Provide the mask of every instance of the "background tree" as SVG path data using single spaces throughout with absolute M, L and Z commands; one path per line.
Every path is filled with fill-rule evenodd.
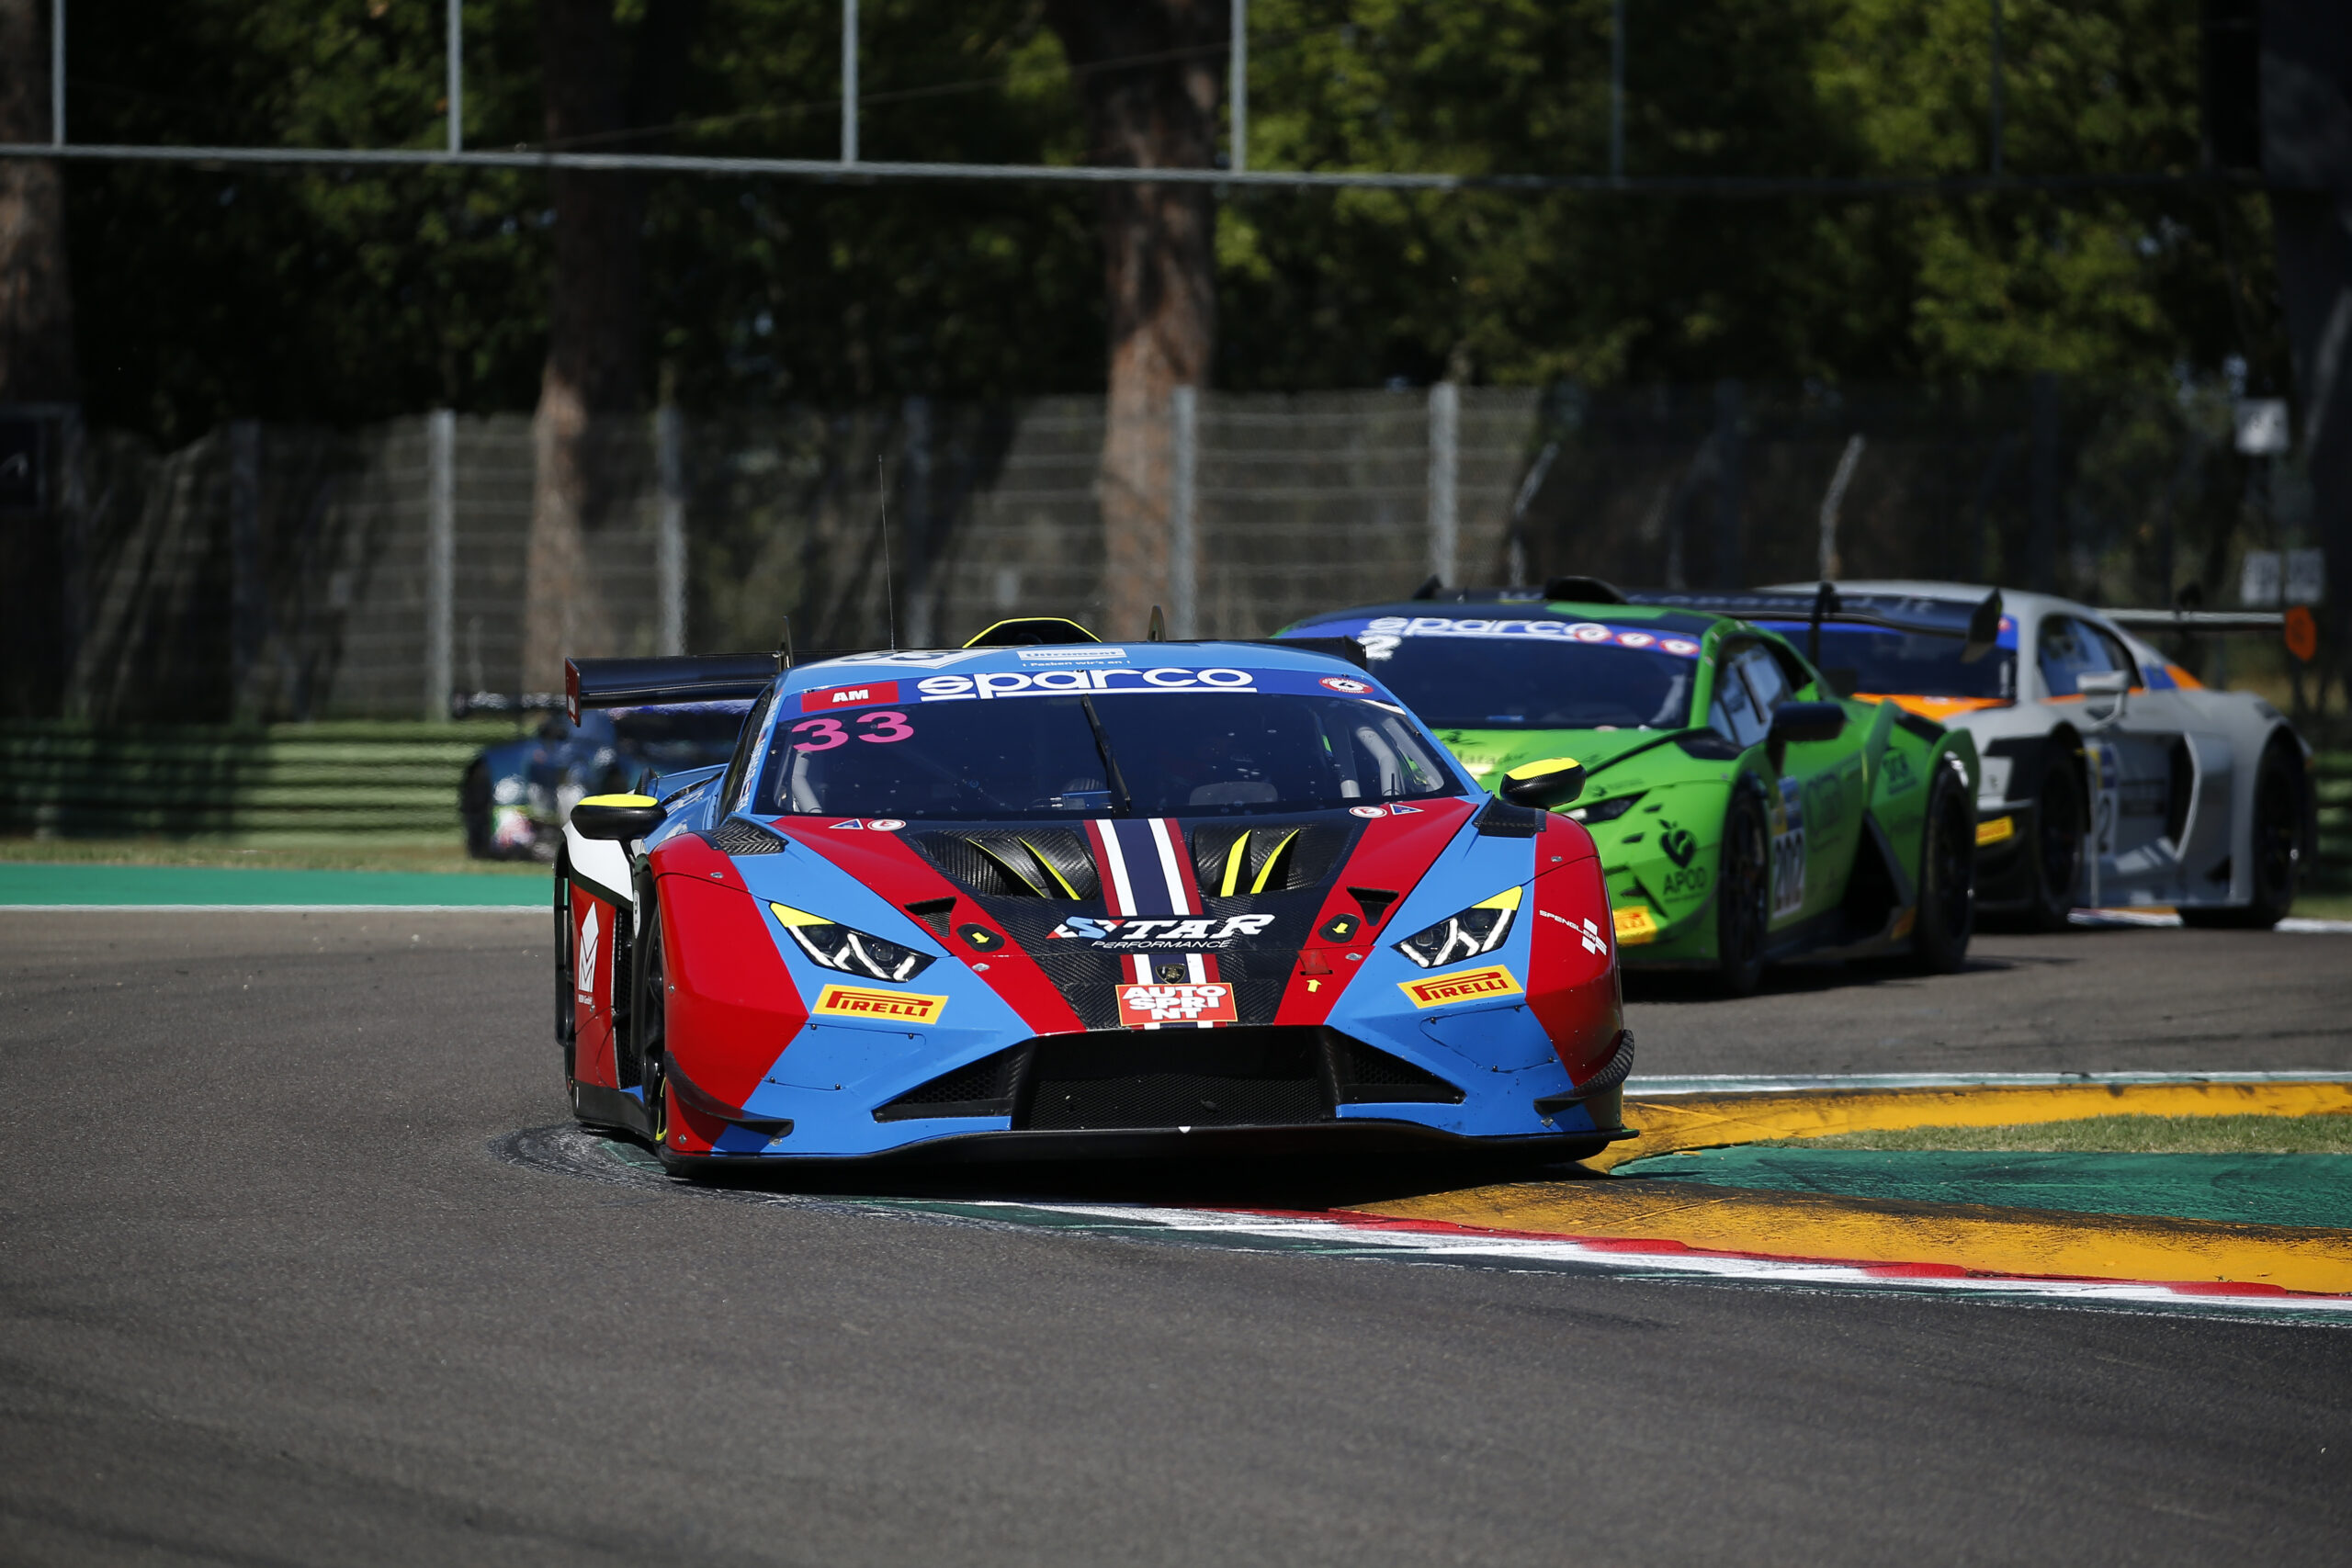
M 0 404 L 74 405 L 80 398 L 61 172 L 52 161 L 0 161 Z M 50 516 L 14 520 L 0 535 L 0 616 L 7 644 L 0 712 L 45 712 L 54 701 L 62 671 L 64 557 L 53 507 Z M 0 141 L 45 142 L 51 132 L 48 35 L 39 0 L 0 0 Z
M 1202 388 L 1208 380 L 1216 334 L 1216 200 L 1201 185 L 1122 184 L 1101 187 L 1101 229 L 1107 307 L 1107 423 L 1099 488 L 1105 538 L 1107 630 L 1114 637 L 1140 635 L 1151 606 L 1168 601 L 1171 393 L 1178 387 Z M 1214 166 L 1229 11 L 1222 0 L 1047 0 L 1047 16 L 1063 42 L 1083 104 L 1091 164 L 1136 168 Z
M 641 175 L 571 171 L 552 174 L 553 241 L 548 349 L 534 425 L 536 479 L 526 570 L 525 681 L 556 688 L 568 653 L 615 651 L 589 563 L 586 536 L 619 488 L 605 478 L 618 444 L 599 438 L 597 421 L 638 412 L 644 390 L 643 239 L 646 186 Z M 699 0 L 647 0 L 627 58 L 612 0 L 537 0 L 547 143 L 555 147 L 645 143 L 617 133 L 663 125 L 674 112 Z

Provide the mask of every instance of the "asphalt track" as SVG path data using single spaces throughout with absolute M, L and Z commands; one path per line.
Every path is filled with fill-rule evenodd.
M 2352 1331 L 2313 1325 L 1272 1255 L 961 1224 L 840 1205 L 729 1202 L 686 1190 L 598 1184 L 499 1162 L 492 1142 L 560 1120 L 542 920 L 526 915 L 0 913 L 0 1081 L 17 1126 L 0 1214 L 0 1561 L 157 1562 L 1391 1563 L 2340 1561 L 2352 1515 Z M 2352 937 L 2105 930 L 1981 941 L 1976 968 L 1944 979 L 1793 971 L 1749 1002 L 1702 1002 L 1635 987 L 1643 1074 L 2352 1068 Z

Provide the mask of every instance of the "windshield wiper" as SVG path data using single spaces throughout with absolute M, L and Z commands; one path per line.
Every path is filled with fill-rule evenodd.
M 1105 768 L 1106 778 L 1115 796 L 1119 815 L 1133 815 L 1132 799 L 1114 758 L 1106 734 L 1089 695 L 1080 694 L 1079 701 L 1089 723 L 1099 755 Z

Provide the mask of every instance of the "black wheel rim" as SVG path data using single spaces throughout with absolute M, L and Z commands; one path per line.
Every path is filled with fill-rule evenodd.
M 1726 842 L 1727 872 L 1722 896 L 1727 900 L 1723 962 L 1728 969 L 1745 969 L 1761 951 L 1769 900 L 1762 825 L 1756 810 L 1735 810 Z
M 2290 894 L 2297 849 L 2296 798 L 2292 782 L 2283 768 L 2273 766 L 2264 769 L 2258 780 L 2253 829 L 2255 891 L 2256 902 L 2283 905 Z
M 1974 850 L 1967 804 L 1960 788 L 1947 786 L 1935 819 L 1933 836 L 1929 848 L 1929 895 L 1935 901 L 1944 933 L 1953 939 L 1967 937 L 1973 920 Z
M 635 1005 L 639 1074 L 658 1143 L 667 1132 L 662 1093 L 666 1018 L 666 984 L 658 914 L 649 919 L 640 941 L 642 945 L 639 972 L 643 981 Z
M 2039 846 L 2044 897 L 2052 908 L 2062 909 L 2070 907 L 2082 852 L 2082 834 L 2077 800 L 2070 781 L 2062 776 L 2054 777 L 2042 792 L 2039 813 Z

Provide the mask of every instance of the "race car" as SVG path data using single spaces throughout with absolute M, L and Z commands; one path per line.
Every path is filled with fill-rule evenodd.
M 1973 734 L 1984 758 L 1977 810 L 1979 908 L 2060 930 L 2076 906 L 2173 906 L 2187 924 L 2269 928 L 2289 912 L 2313 848 L 2315 807 L 2307 746 L 2276 707 L 2254 694 L 2211 691 L 2101 611 L 2060 597 L 1948 582 L 1892 581 L 1829 584 L 1830 598 L 1857 615 L 1821 625 L 1819 663 L 1834 679 Z M 1815 584 L 1786 584 L 1731 602 L 1739 613 L 1798 636 L 1822 590 Z M 1974 617 L 1998 626 L 1986 656 L 1963 662 L 1955 631 Z M 2143 624 L 2170 624 L 2173 612 L 2130 612 Z
M 1371 671 L 1429 724 L 1476 779 L 1501 782 L 1529 760 L 1565 755 L 1581 763 L 1589 785 L 1565 811 L 1590 830 L 1599 845 L 1626 965 L 1702 971 L 1733 995 L 1754 990 L 1768 964 L 1797 957 L 1858 958 L 1903 953 L 1929 971 L 1959 968 L 1973 935 L 1977 756 L 1969 737 L 1894 705 L 1840 699 L 1785 638 L 1724 614 L 1635 603 L 1606 582 L 1578 577 L 1534 589 L 1425 590 L 1415 600 L 1323 613 L 1294 624 L 1280 637 L 1348 638 L 1362 646 Z
M 482 748 L 461 778 L 459 807 L 469 854 L 476 858 L 554 860 L 562 825 L 577 801 L 590 795 L 627 788 L 645 774 L 721 762 L 729 753 L 748 704 L 733 702 L 584 711 L 576 721 L 560 713 L 547 714 L 534 731 Z M 478 693 L 452 705 L 458 715 L 515 711 L 515 699 Z
M 1590 834 L 1546 809 L 1581 787 L 1575 765 L 1540 758 L 1494 796 L 1470 782 L 1380 679 L 1329 649 L 1229 642 L 1100 643 L 1068 623 L 1057 640 L 850 655 L 776 667 L 763 658 L 572 661 L 567 688 L 578 705 L 752 697 L 754 705 L 729 762 L 664 777 L 662 793 L 583 799 L 565 827 L 556 878 L 557 1029 L 575 1117 L 650 1142 L 674 1171 L 740 1163 L 878 1156 L 992 1157 L 1472 1148 L 1566 1160 L 1623 1137 L 1620 1087 L 1631 1066 L 1607 897 Z

